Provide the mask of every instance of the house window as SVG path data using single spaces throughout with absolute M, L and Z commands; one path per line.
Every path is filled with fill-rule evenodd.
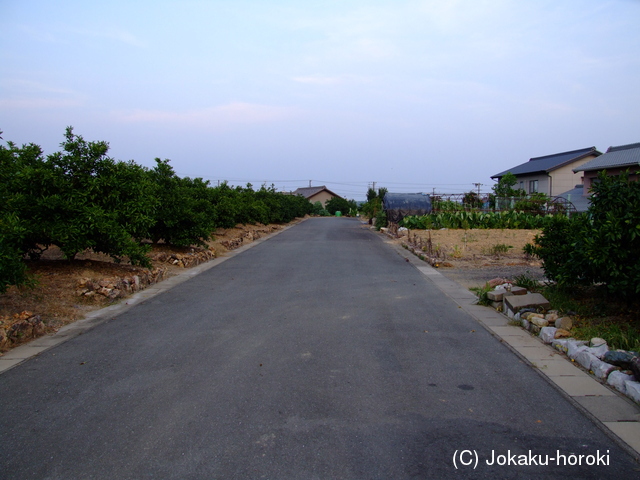
M 524 181 L 520 181 L 519 185 L 519 189 L 523 191 L 524 191 Z
M 538 180 L 530 180 L 529 183 L 529 193 L 537 193 L 538 191 Z

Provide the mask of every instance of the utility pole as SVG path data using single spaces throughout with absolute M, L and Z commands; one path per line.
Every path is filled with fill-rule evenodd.
M 311 187 L 312 180 L 309 180 L 309 187 Z
M 372 182 L 373 187 L 372 187 L 375 192 L 376 184 L 376 182 L 374 182 L 376 181 Z
M 479 183 L 475 183 L 473 184 L 477 187 L 478 191 L 478 199 L 480 196 L 480 187 L 484 184 Z

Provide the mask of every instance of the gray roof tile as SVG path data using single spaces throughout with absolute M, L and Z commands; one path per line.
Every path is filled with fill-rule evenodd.
M 583 171 L 587 171 L 602 170 L 608 168 L 614 168 L 640 166 L 640 143 L 617 146 L 610 146 L 606 153 L 574 169 L 574 172 Z
M 319 186 L 315 187 L 305 187 L 296 189 L 293 193 L 295 195 L 301 195 L 305 197 L 305 198 L 309 198 L 318 193 L 325 190 L 332 195 L 339 197 L 339 196 L 330 190 L 325 186 Z
M 490 178 L 499 178 L 510 172 L 516 176 L 541 172 L 548 172 L 584 157 L 592 154 L 597 155 L 603 155 L 594 147 L 590 147 L 577 150 L 565 152 L 539 157 L 532 158 L 527 162 L 492 176 Z

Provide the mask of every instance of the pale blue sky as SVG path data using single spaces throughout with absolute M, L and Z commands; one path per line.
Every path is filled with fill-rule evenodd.
M 108 140 L 113 158 L 152 166 L 154 157 L 169 158 L 178 174 L 240 184 L 274 182 L 279 189 L 322 184 L 349 198 L 363 199 L 369 181 L 393 191 L 465 192 L 479 181 L 487 191 L 493 183 L 490 176 L 534 157 L 591 146 L 604 150 L 612 145 L 640 142 L 640 0 L 604 0 L 316 1 L 64 1 L 0 0 L 0 126 L 4 140 L 38 143 L 48 154 L 57 150 L 67 124 L 88 140 Z

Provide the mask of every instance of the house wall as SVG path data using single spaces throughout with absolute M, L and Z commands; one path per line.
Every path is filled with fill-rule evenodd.
M 538 192 L 542 193 L 549 194 L 549 178 L 547 174 L 543 173 L 544 174 L 526 175 L 520 175 L 516 176 L 518 183 L 512 188 L 518 189 L 523 188 L 528 195 L 529 193 L 529 182 L 532 180 L 538 180 Z M 524 182 L 521 188 L 520 182 Z
M 590 155 L 585 158 L 559 168 L 550 172 L 550 176 L 552 177 L 550 196 L 557 196 L 572 189 L 577 185 L 582 183 L 582 172 L 574 173 L 572 170 L 597 157 L 594 155 Z
M 323 207 L 326 206 L 326 202 L 335 196 L 327 192 L 328 191 L 323 190 L 308 198 L 308 199 L 313 205 L 316 201 L 320 201 L 322 203 Z
M 590 171 L 586 172 L 578 172 L 584 174 L 583 181 L 583 196 L 590 196 L 590 189 L 593 183 L 597 178 L 599 171 Z M 608 176 L 616 176 L 628 170 L 635 171 L 629 167 L 624 167 L 622 168 L 610 168 L 606 170 Z M 629 175 L 629 179 L 637 182 L 640 178 L 638 174 Z

